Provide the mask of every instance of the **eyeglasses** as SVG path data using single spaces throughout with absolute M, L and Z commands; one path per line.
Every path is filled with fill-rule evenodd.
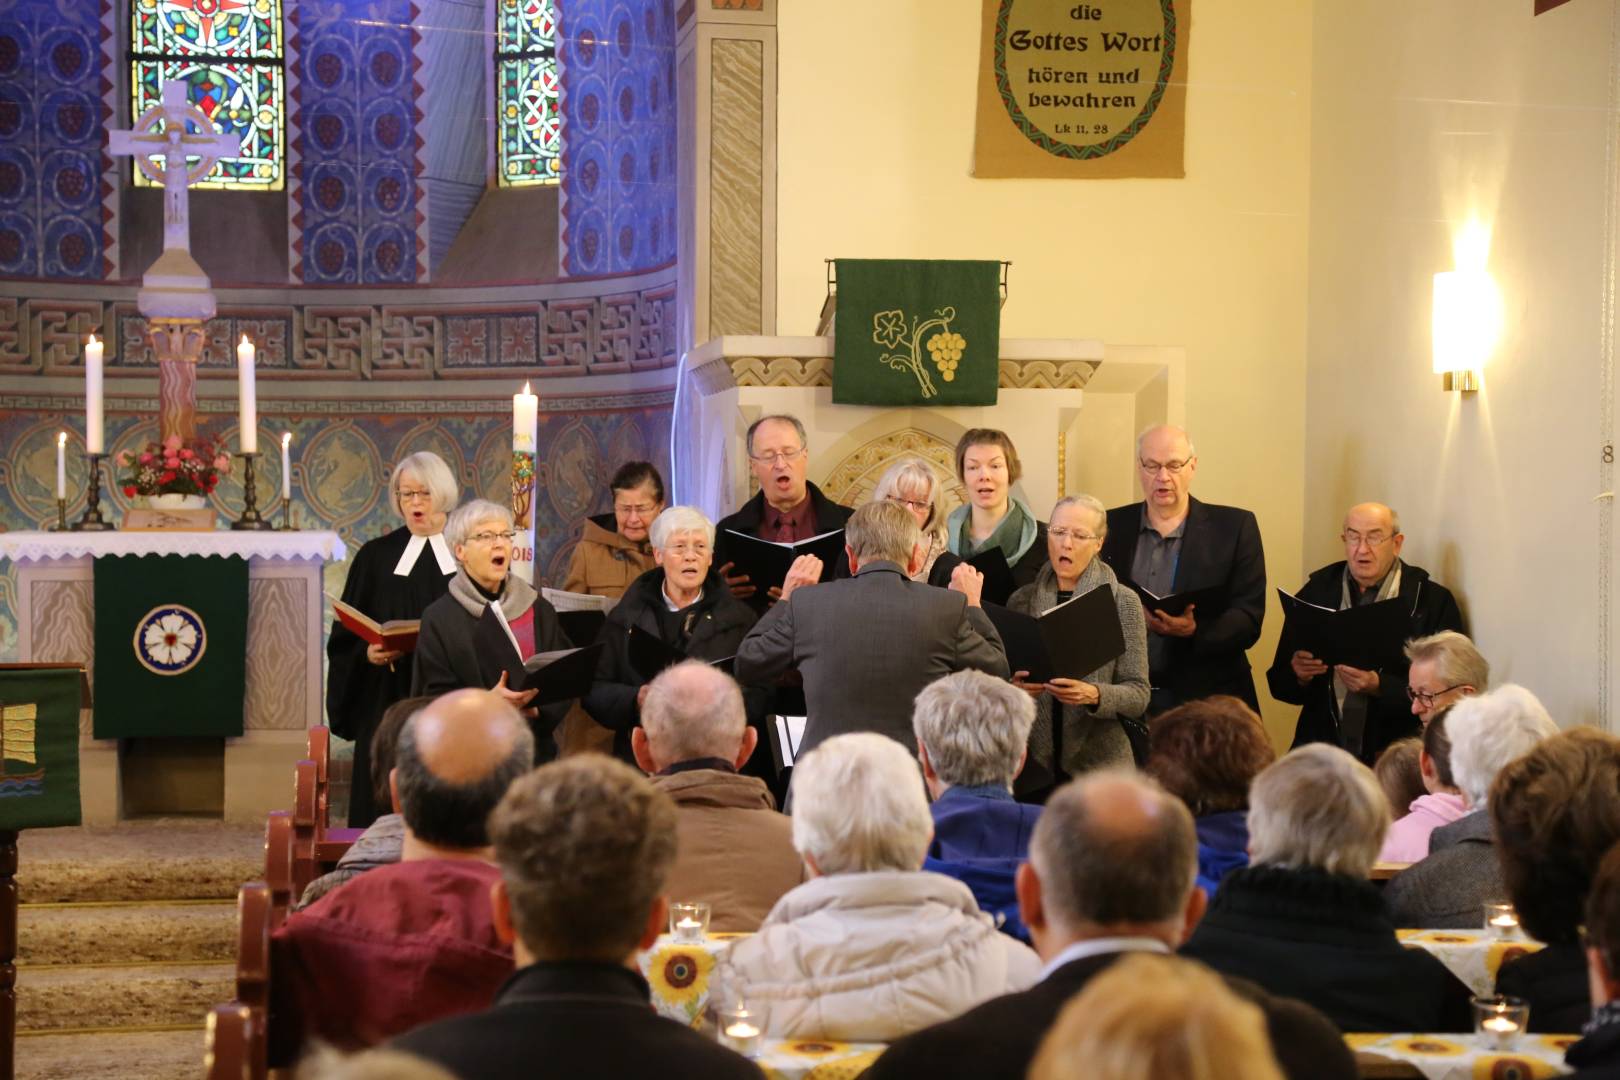
M 702 557 L 710 553 L 710 546 L 704 542 L 688 543 L 671 543 L 663 549 L 667 554 L 679 557 L 695 556 Z
M 1139 464 L 1143 471 L 1151 475 L 1155 475 L 1162 470 L 1166 471 L 1173 476 L 1178 474 L 1191 463 L 1192 458 L 1159 462 L 1148 460 L 1139 460 Z
M 1406 695 L 1409 701 L 1419 704 L 1426 710 L 1434 709 L 1437 699 L 1452 691 L 1464 688 L 1470 684 L 1456 684 L 1435 692 L 1414 691 L 1409 685 L 1406 689 Z
M 432 492 L 424 489 L 412 489 L 410 490 L 400 490 L 396 492 L 398 500 L 402 503 L 411 502 L 418 500 L 430 500 L 432 497 Z
M 1341 538 L 1348 548 L 1353 550 L 1364 543 L 1368 549 L 1377 549 L 1394 538 L 1392 536 L 1377 532 L 1366 534 L 1361 534 L 1353 530 L 1346 530 L 1341 534 Z
M 625 516 L 634 515 L 644 518 L 652 515 L 657 508 L 656 504 L 628 505 L 615 504 L 614 512 Z
M 750 454 L 751 460 L 761 465 L 769 465 L 773 466 L 790 462 L 796 459 L 805 452 L 803 446 L 792 451 L 787 450 L 765 453 L 757 455 Z
M 1077 544 L 1101 539 L 1098 535 L 1079 530 L 1059 527 L 1048 529 L 1048 536 L 1060 542 L 1070 539 L 1076 540 Z
M 489 544 L 501 539 L 510 542 L 518 535 L 513 529 L 499 532 L 481 532 L 473 534 L 467 537 L 467 542 L 474 542 L 482 544 Z
M 899 496 L 887 496 L 886 501 L 896 503 L 916 512 L 921 512 L 933 508 L 930 500 L 916 500 L 906 499 Z

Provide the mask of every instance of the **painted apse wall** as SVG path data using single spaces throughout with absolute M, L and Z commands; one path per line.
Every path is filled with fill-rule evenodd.
M 783 4 L 780 10 L 777 313 L 780 334 L 812 334 L 825 292 L 824 257 L 945 257 L 1011 260 L 1010 297 L 1002 313 L 1003 337 L 1093 337 L 1110 344 L 1181 346 L 1187 351 L 1184 414 L 1199 451 L 1198 497 L 1252 508 L 1261 522 L 1270 581 L 1293 586 L 1299 576 L 1303 514 L 1306 273 L 1312 29 L 1310 6 L 1293 0 L 1198 4 L 1192 14 L 1185 180 L 976 180 L 970 175 L 981 8 L 978 0 L 825 0 Z M 1250 656 L 1259 673 L 1269 664 L 1282 617 L 1271 600 L 1262 640 Z M 1297 710 L 1266 702 L 1266 719 L 1275 739 L 1288 739 Z

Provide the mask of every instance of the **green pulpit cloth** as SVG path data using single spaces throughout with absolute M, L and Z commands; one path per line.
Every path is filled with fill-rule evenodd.
M 240 736 L 243 732 L 248 576 L 247 563 L 240 557 L 149 555 L 98 558 L 94 570 L 95 652 L 94 677 L 94 736 L 100 738 L 143 736 Z
M 1000 263 L 993 261 L 941 260 L 872 260 L 840 259 L 836 261 L 837 301 L 833 401 L 839 404 L 891 406 L 922 405 L 994 405 L 997 399 L 999 355 Z
M 0 666 L 0 831 L 80 824 L 78 745 L 83 673 L 78 667 Z

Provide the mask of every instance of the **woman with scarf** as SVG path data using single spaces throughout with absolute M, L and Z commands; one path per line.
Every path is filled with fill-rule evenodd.
M 1022 475 L 1021 464 L 1009 435 L 996 429 L 980 428 L 967 430 L 958 442 L 955 453 L 956 473 L 966 491 L 967 503 L 951 512 L 946 523 L 946 536 L 949 552 L 967 561 L 996 547 L 1006 559 L 1015 587 L 1032 583 L 1047 559 L 1046 525 L 1037 520 L 1025 499 L 1011 491 Z M 984 600 L 1004 603 L 1004 598 L 985 593 Z

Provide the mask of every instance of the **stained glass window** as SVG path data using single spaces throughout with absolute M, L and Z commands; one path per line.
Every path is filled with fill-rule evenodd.
M 267 190 L 281 190 L 285 177 L 285 96 L 282 0 L 131 0 L 131 78 L 132 122 L 160 102 L 163 83 L 178 79 L 187 85 L 189 102 L 199 107 L 222 133 L 242 138 L 239 155 L 218 160 L 198 187 Z M 134 175 L 137 186 L 153 186 L 137 168 Z
M 560 177 L 560 135 L 559 80 L 556 52 L 557 25 L 554 0 L 496 0 L 496 34 L 495 55 L 497 130 L 497 167 L 500 184 L 507 186 L 557 183 Z

